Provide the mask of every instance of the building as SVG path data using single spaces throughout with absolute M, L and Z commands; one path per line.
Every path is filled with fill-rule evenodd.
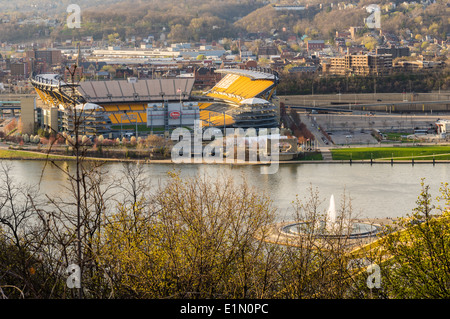
M 335 36 L 337 38 L 350 38 L 351 36 L 351 34 L 349 30 L 346 30 L 342 31 L 336 31 Z
M 238 128 L 265 128 L 278 127 L 279 123 L 279 107 L 276 96 L 276 89 L 279 79 L 278 74 L 272 70 L 260 68 L 249 68 L 245 69 L 220 69 L 215 71 L 223 75 L 222 79 L 211 89 L 205 95 L 205 100 L 199 106 L 201 111 L 199 116 L 203 122 L 203 126 L 212 126 L 223 127 L 228 126 Z
M 272 56 L 278 55 L 278 48 L 274 45 L 263 45 L 265 46 L 260 46 L 258 49 L 258 54 L 257 52 L 258 58 L 263 58 L 270 59 L 271 55 Z
M 216 68 L 202 67 L 195 68 L 194 75 L 195 81 L 194 86 L 200 89 L 204 89 L 213 87 L 221 78 L 221 74 L 215 72 Z
M 379 55 L 363 54 L 348 54 L 342 57 L 333 57 L 329 59 L 329 64 L 322 70 L 331 74 L 340 75 L 360 75 L 364 76 L 373 75 L 380 75 L 388 73 L 392 70 L 392 56 L 388 54 Z
M 28 63 L 22 62 L 16 62 L 10 64 L 11 76 L 16 79 L 24 79 L 28 77 L 29 75 L 29 70 Z
M 150 127 L 152 133 L 154 129 L 164 128 L 165 131 L 169 131 L 174 128 L 179 127 L 184 127 L 195 128 L 196 121 L 200 120 L 199 102 L 188 102 L 186 103 L 165 103 L 162 105 L 157 104 L 149 105 L 147 108 L 147 127 Z
M 318 71 L 320 67 L 319 65 L 311 65 L 307 66 L 295 66 L 289 69 L 289 73 L 314 73 Z
M 97 135 L 116 132 L 120 134 L 122 124 L 147 125 L 146 110 L 149 104 L 169 102 L 185 102 L 189 100 L 194 80 L 193 78 L 161 79 L 142 79 L 131 78 L 123 80 L 101 81 L 83 81 L 78 84 L 64 82 L 58 74 L 42 74 L 32 78 L 31 82 L 44 104 L 40 126 L 53 131 L 70 131 L 73 125 L 71 120 L 74 107 L 78 111 L 85 115 L 87 125 L 81 128 L 82 134 L 91 135 Z
M 392 59 L 394 59 L 398 57 L 410 56 L 410 51 L 409 47 L 397 47 L 394 46 L 390 47 L 380 47 L 376 48 L 376 53 L 377 55 L 388 54 L 392 55 Z
M 325 45 L 324 40 L 308 40 L 307 43 L 307 50 L 310 51 L 320 51 L 324 49 Z
M 76 83 L 82 80 L 83 76 L 83 67 L 77 65 L 76 68 L 72 67 L 66 68 L 64 70 L 64 78 L 63 78 L 65 82 L 72 82 Z M 75 65 L 74 63 L 73 67 Z
M 148 134 L 149 130 L 144 127 L 160 128 L 159 132 L 166 132 L 178 126 L 186 125 L 197 118 L 204 127 L 234 127 L 238 128 L 259 127 L 269 128 L 279 126 L 278 107 L 272 103 L 275 99 L 278 74 L 268 69 L 220 69 L 214 71 L 221 76 L 221 80 L 202 96 L 191 96 L 195 79 L 191 77 L 163 78 L 159 79 L 144 79 L 130 78 L 123 80 L 97 81 L 83 81 L 78 84 L 65 83 L 58 74 L 43 74 L 32 77 L 31 82 L 43 103 L 40 126 L 52 131 L 66 131 L 70 133 L 73 129 L 73 116 L 75 111 L 83 117 L 83 124 L 80 128 L 79 134 L 92 135 L 108 134 L 113 137 L 120 136 L 124 128 L 137 133 L 142 129 Z
M 402 71 L 414 71 L 420 69 L 426 69 L 439 68 L 444 66 L 445 64 L 441 61 L 428 61 L 420 60 L 421 59 L 414 61 L 399 61 L 393 66 L 396 68 L 401 68 Z
M 60 65 L 62 61 L 62 55 L 60 50 L 52 49 L 48 49 L 50 50 L 36 50 L 28 51 L 26 52 L 26 56 L 27 58 L 37 60 L 44 61 L 49 65 Z
M 359 32 L 364 28 L 362 27 L 350 27 L 349 29 L 350 35 L 352 39 L 355 39 L 358 33 Z
M 273 8 L 277 11 L 302 11 L 306 9 L 306 7 L 305 6 L 297 5 L 274 5 Z
M 440 138 L 445 138 L 448 136 L 450 136 L 450 121 L 448 120 L 439 120 L 436 122 L 437 134 L 438 134 Z
M 30 134 L 28 135 L 34 134 L 35 116 L 35 97 L 22 97 L 21 100 L 21 133 L 24 134 Z

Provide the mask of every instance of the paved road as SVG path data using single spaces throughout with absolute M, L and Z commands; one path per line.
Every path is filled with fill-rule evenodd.
M 331 144 L 318 128 L 318 125 L 315 119 L 314 115 L 310 115 L 303 113 L 299 113 L 300 120 L 305 124 L 310 132 L 314 135 L 317 142 L 317 146 L 320 148 L 326 148 L 330 146 L 330 144 Z

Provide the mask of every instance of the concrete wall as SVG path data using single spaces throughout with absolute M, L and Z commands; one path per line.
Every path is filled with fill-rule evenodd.
M 42 112 L 43 124 L 44 126 L 49 132 L 54 131 L 58 132 L 58 109 L 56 108 L 43 108 Z
M 35 116 L 35 98 L 33 97 L 22 97 L 21 100 L 21 113 L 22 133 L 25 134 L 34 134 Z
M 415 93 L 415 94 L 407 92 L 403 93 L 375 93 L 353 94 L 340 94 L 342 95 L 335 94 L 313 95 L 278 95 L 281 102 L 285 101 L 289 103 L 301 103 L 305 102 L 310 103 L 315 101 L 316 105 L 333 103 L 356 103 L 370 103 L 379 100 L 382 102 L 401 102 L 405 100 L 412 101 L 446 101 L 450 100 L 450 92 L 443 91 L 440 93 Z
M 283 96 L 278 95 L 281 102 L 285 102 L 286 106 L 293 105 L 315 106 L 317 107 L 335 105 L 348 105 L 353 110 L 367 110 L 389 112 L 419 112 L 442 111 L 450 111 L 450 92 L 446 91 L 439 93 L 380 93 L 350 94 L 301 95 Z M 380 104 L 366 108 L 358 107 L 358 104 Z M 389 105 L 394 103 L 402 103 L 402 105 L 396 105 L 393 108 Z M 422 102 L 424 103 L 412 104 L 407 102 Z M 443 104 L 438 102 L 443 100 Z

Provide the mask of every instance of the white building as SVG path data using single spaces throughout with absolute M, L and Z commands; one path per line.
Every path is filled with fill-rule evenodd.
M 450 132 L 450 120 L 439 120 L 436 122 L 437 130 L 437 134 L 438 134 L 440 138 L 446 138 L 447 136 Z

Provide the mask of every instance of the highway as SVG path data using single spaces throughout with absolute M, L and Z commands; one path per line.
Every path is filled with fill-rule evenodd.
M 286 105 L 286 108 L 300 109 L 311 110 L 319 110 L 335 112 L 351 112 L 356 109 L 360 110 L 363 109 L 369 112 L 371 108 L 388 107 L 418 105 L 446 104 L 450 104 L 450 100 L 442 100 L 440 101 L 407 101 L 397 102 L 379 103 L 351 104 L 353 103 L 343 104 L 334 104 L 315 106 L 300 104 L 290 104 Z

